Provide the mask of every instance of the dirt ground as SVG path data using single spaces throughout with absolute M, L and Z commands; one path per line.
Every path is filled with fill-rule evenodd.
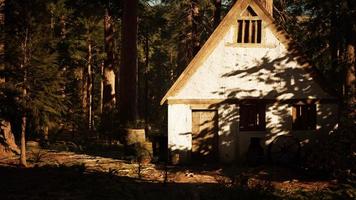
M 311 199 L 315 197 L 319 199 L 356 199 L 354 186 L 350 186 L 340 191 L 340 184 L 337 180 L 309 178 L 302 173 L 295 170 L 279 167 L 263 166 L 252 168 L 232 165 L 228 166 L 213 166 L 209 165 L 191 166 L 169 166 L 162 164 L 148 164 L 142 165 L 134 161 L 115 159 L 63 151 L 38 150 L 28 152 L 29 167 L 25 169 L 17 168 L 18 157 L 9 157 L 0 159 L 0 199 L 237 199 Z

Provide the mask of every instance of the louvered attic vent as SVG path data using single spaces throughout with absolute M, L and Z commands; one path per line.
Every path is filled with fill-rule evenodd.
M 251 7 L 248 7 L 246 11 L 245 11 L 240 19 L 238 19 L 237 33 L 237 43 L 259 44 L 262 42 L 262 21 L 253 10 Z

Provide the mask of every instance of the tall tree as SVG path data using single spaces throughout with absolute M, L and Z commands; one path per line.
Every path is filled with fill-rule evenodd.
M 351 107 L 354 107 L 354 104 L 356 104 L 356 73 L 355 69 L 356 69 L 355 63 L 356 53 L 356 25 L 355 21 L 356 15 L 356 4 L 354 1 L 348 0 L 346 1 L 347 11 L 350 13 L 347 13 L 346 18 L 346 43 L 347 59 L 346 82 L 347 94 L 348 102 Z M 354 113 L 354 114 L 356 118 L 356 113 Z
M 219 25 L 221 18 L 221 8 L 222 4 L 221 0 L 215 0 L 214 3 L 215 8 L 214 13 L 214 27 L 217 27 Z
M 190 46 L 189 50 L 190 54 L 190 59 L 194 57 L 197 52 L 199 51 L 200 47 L 200 41 L 198 29 L 198 25 L 200 21 L 199 16 L 199 1 L 197 0 L 191 0 L 191 8 L 188 15 L 188 21 L 191 26 L 191 31 L 188 36 L 191 43 Z
M 60 75 L 60 70 L 56 61 L 57 56 L 56 47 L 56 41 L 50 37 L 50 31 L 48 28 L 50 24 L 50 15 L 46 8 L 46 4 L 42 1 L 30 1 L 26 0 L 21 2 L 9 1 L 6 7 L 6 45 L 7 49 L 6 54 L 6 66 L 7 82 L 4 90 L 5 96 L 14 96 L 17 102 L 12 110 L 16 111 L 12 113 L 13 117 L 18 117 L 21 125 L 20 129 L 21 137 L 21 151 L 20 164 L 26 167 L 26 150 L 25 145 L 27 132 L 38 132 L 48 125 L 51 120 L 60 117 L 65 107 L 63 100 L 61 89 L 63 85 L 62 79 Z M 41 9 L 44 12 L 36 12 Z
M 121 119 L 124 124 L 137 121 L 138 116 L 138 112 L 137 107 L 138 101 L 137 82 L 138 78 L 137 74 L 138 70 L 137 59 L 137 30 L 138 4 L 138 0 L 124 0 L 123 3 L 122 33 L 122 59 L 120 71 L 120 81 L 119 88 L 120 96 L 119 111 Z
M 72 72 L 74 71 L 76 75 L 74 82 L 77 86 L 72 91 L 81 94 L 72 99 L 78 102 L 72 106 L 76 109 L 76 113 L 74 113 L 73 118 L 76 117 L 78 128 L 82 130 L 85 133 L 90 130 L 94 130 L 95 126 L 94 120 L 99 116 L 95 115 L 100 112 L 96 109 L 100 100 L 100 92 L 98 84 L 100 84 L 100 73 L 100 69 L 104 59 L 104 28 L 103 24 L 104 8 L 103 4 L 99 1 L 94 2 L 90 1 L 81 0 L 77 1 L 69 1 L 68 6 L 73 9 L 75 9 L 72 16 L 70 16 L 72 27 L 68 27 L 68 34 L 69 48 Z
M 116 104 L 115 83 L 116 78 L 115 74 L 114 57 L 114 28 L 112 12 L 111 7 L 111 0 L 106 0 L 105 4 L 104 27 L 104 44 L 106 57 L 104 62 L 103 77 L 103 113 L 102 118 L 103 124 L 106 129 L 112 129 L 112 123 L 113 119 L 112 117 L 114 109 Z
M 0 40 L 0 71 L 4 69 L 4 62 L 5 48 L 4 42 L 5 36 L 4 30 L 5 20 L 5 12 L 4 14 L 5 8 L 5 0 L 0 0 L 0 27 L 1 31 Z M 0 74 L 0 84 L 4 82 L 5 80 L 3 76 L 3 75 Z
M 24 104 L 28 104 L 27 99 L 28 91 L 27 93 L 28 83 L 27 78 L 28 74 L 28 70 L 30 62 L 31 56 L 30 45 L 32 38 L 30 31 L 31 25 L 31 19 L 32 15 L 31 10 L 30 11 L 31 7 L 32 6 L 30 2 L 25 2 L 23 6 L 24 6 L 24 12 L 25 24 L 23 32 L 23 36 L 20 44 L 21 46 L 21 50 L 20 50 L 22 55 L 21 58 L 20 69 L 23 73 L 22 77 L 23 81 L 22 88 L 22 98 L 24 102 Z M 27 165 L 26 156 L 26 138 L 27 118 L 27 114 L 25 110 L 22 112 L 21 121 L 21 137 L 20 142 L 21 140 L 20 151 L 20 165 L 24 167 L 28 166 Z
M 5 118 L 9 108 L 8 102 L 13 102 L 13 99 L 9 100 L 2 90 L 5 84 L 5 78 L 2 73 L 5 69 L 5 64 L 4 60 L 5 54 L 5 31 L 4 33 L 5 27 L 5 4 L 6 4 L 5 0 L 0 0 L 0 27 L 1 31 L 0 34 L 0 105 L 4 105 L 5 108 L 0 107 L 0 154 L 7 156 L 10 152 L 11 155 L 12 153 L 19 154 L 20 151 L 17 145 L 16 145 L 14 136 L 11 128 L 11 124 L 9 120 Z
M 86 87 L 87 94 L 88 96 L 87 95 L 88 100 L 87 101 L 88 111 L 87 116 L 88 114 L 88 130 L 92 131 L 93 129 L 93 56 L 92 43 L 92 39 L 88 33 L 87 46 L 88 50 L 87 65 L 87 73 L 86 71 L 87 79 L 87 85 L 86 83 L 87 89 Z

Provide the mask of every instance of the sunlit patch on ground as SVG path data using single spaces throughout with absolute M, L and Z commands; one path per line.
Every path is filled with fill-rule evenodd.
M 1 179 L 0 188 L 1 199 L 163 199 L 234 199 L 238 197 L 242 199 L 305 199 L 333 197 L 340 188 L 338 182 L 334 180 L 316 180 L 308 179 L 296 171 L 284 168 L 268 167 L 248 168 L 239 166 L 193 166 L 187 167 L 167 166 L 163 164 L 153 164 L 141 165 L 133 161 L 121 160 L 68 152 L 61 152 L 41 150 L 41 154 L 29 152 L 30 167 L 26 169 L 17 168 L 18 157 L 14 157 L 0 160 L 0 175 Z M 350 188 L 334 197 L 352 198 L 355 191 Z

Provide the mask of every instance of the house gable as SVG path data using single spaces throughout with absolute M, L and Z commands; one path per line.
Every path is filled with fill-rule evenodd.
M 167 99 L 255 99 L 253 98 L 274 99 L 309 98 L 314 99 L 331 97 L 328 93 L 323 90 L 316 81 L 316 77 L 314 73 L 310 73 L 311 68 L 309 64 L 301 60 L 302 56 L 293 48 L 293 44 L 282 30 L 279 30 L 275 24 L 273 18 L 259 2 L 255 0 L 239 0 L 232 8 L 211 36 L 161 101 L 162 105 Z M 262 21 L 263 32 L 261 44 L 239 44 L 237 40 L 238 36 L 238 19 L 249 15 L 254 17 L 258 16 Z

